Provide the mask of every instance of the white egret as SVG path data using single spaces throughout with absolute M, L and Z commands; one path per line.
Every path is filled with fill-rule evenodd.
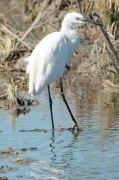
M 82 130 L 76 121 L 73 115 L 65 98 L 64 92 L 63 89 L 62 79 L 65 66 L 68 59 L 70 58 L 77 48 L 80 41 L 80 36 L 77 31 L 73 29 L 73 26 L 77 24 L 90 22 L 88 23 L 93 23 L 98 24 L 95 22 L 93 22 L 86 19 L 80 14 L 75 12 L 73 12 L 66 15 L 63 20 L 62 25 L 60 32 L 54 32 L 44 37 L 40 42 L 35 48 L 30 56 L 24 59 L 28 62 L 26 73 L 30 74 L 29 75 L 29 94 L 31 94 L 35 95 L 39 94 L 43 91 L 46 86 L 48 86 L 49 101 L 51 114 L 52 125 L 52 129 L 54 129 L 54 125 L 52 109 L 52 101 L 50 93 L 50 89 L 49 84 L 54 81 L 58 78 L 60 78 L 61 94 L 70 114 L 72 119 L 74 123 L 74 127 L 77 127 L 78 130 Z

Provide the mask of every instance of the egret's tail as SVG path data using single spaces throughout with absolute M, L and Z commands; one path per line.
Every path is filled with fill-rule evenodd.
M 48 79 L 49 79 L 48 74 L 49 73 L 46 73 L 47 62 L 45 59 L 44 54 L 42 54 L 42 52 L 37 53 L 37 49 L 34 50 L 34 51 L 31 55 L 31 56 L 28 57 L 24 59 L 24 60 L 28 62 L 27 68 L 26 69 L 26 73 L 29 74 L 29 94 L 33 94 L 36 95 L 41 93 L 44 89 L 47 84 L 49 84 Z M 43 58 L 45 61 L 46 62 L 42 63 L 41 59 L 42 61 Z M 35 50 L 36 50 L 36 54 L 35 52 Z
M 24 57 L 24 61 L 28 62 L 26 70 L 26 73 L 29 74 L 30 70 L 30 56 L 29 56 L 25 58 Z
M 29 74 L 29 94 L 36 96 L 34 95 L 39 94 L 40 94 L 44 88 L 42 88 L 44 87 L 40 88 L 42 80 L 42 76 L 41 78 L 42 75 L 39 75 L 38 77 L 38 67 L 36 59 L 37 60 L 36 58 L 34 62 L 33 59 L 34 58 L 30 56 L 24 59 L 24 60 L 28 62 L 27 68 L 26 69 L 26 73 Z

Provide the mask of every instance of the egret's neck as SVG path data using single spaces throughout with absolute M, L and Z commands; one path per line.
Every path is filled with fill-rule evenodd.
M 73 53 L 74 53 L 77 48 L 80 41 L 80 37 L 78 32 L 77 31 L 73 29 L 73 25 L 67 23 L 63 23 L 62 26 L 62 27 L 60 31 L 64 36 L 66 36 L 68 42 L 69 52 L 69 57 L 71 57 Z
M 73 25 L 72 24 L 63 22 L 62 25 L 60 32 L 67 36 L 67 37 L 70 36 L 71 33 L 75 33 L 77 32 L 73 29 Z
M 74 43 L 79 40 L 79 33 L 74 29 L 73 28 L 73 24 L 64 22 L 63 21 L 62 26 L 60 32 L 66 36 L 72 43 Z

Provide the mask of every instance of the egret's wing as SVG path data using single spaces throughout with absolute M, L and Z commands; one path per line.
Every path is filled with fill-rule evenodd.
M 29 56 L 23 59 L 25 60 L 23 61 L 27 61 L 29 64 L 29 60 L 30 56 Z
M 29 63 L 27 67 L 27 73 L 29 73 L 29 78 L 30 76 L 29 83 L 29 93 L 35 93 L 33 94 L 39 93 L 44 89 L 46 85 L 55 80 L 58 76 L 59 75 L 60 77 L 60 74 L 59 73 L 63 74 L 61 73 L 63 72 L 58 72 L 58 63 L 60 64 L 60 57 L 63 63 L 62 67 L 64 67 L 68 56 L 66 41 L 61 37 L 60 33 L 56 32 L 58 33 L 53 33 L 45 37 L 36 47 L 31 55 L 27 60 Z M 55 66 L 57 69 L 53 69 Z M 63 70 L 62 71 L 64 70 L 63 68 L 59 71 Z M 63 55 L 62 53 L 63 50 Z M 53 72 L 56 71 L 55 73 Z

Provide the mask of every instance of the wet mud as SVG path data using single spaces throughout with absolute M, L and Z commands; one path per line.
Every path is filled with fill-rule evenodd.
M 4 176 L 2 176 L 1 178 L 0 176 L 0 180 L 8 180 L 8 178 Z

